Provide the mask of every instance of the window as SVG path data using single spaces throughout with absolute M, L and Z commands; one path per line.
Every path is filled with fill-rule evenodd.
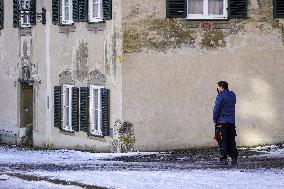
M 30 8 L 31 8 L 30 4 L 30 0 L 19 0 L 19 7 L 20 11 L 19 9 L 20 19 L 20 27 L 24 28 L 25 27 L 31 27 L 30 18 Z
M 89 22 L 99 22 L 103 21 L 103 4 L 102 0 L 89 0 Z
M 0 0 L 0 30 L 4 28 L 4 1 L 2 0 Z
M 63 108 L 62 106 L 63 112 L 63 121 L 62 130 L 67 131 L 73 131 L 72 126 L 72 89 L 73 85 L 63 85 Z
M 90 118 L 90 133 L 93 135 L 97 135 L 102 136 L 102 106 L 101 89 L 104 87 L 100 86 L 92 85 L 90 87 L 90 104 L 89 108 L 90 108 L 89 112 Z
M 62 9 L 61 7 L 62 12 L 61 16 L 62 20 L 62 24 L 72 24 L 73 22 L 73 5 L 72 0 L 62 0 Z
M 228 8 L 227 0 L 188 0 L 187 9 L 187 18 L 190 19 L 227 19 L 227 6 Z
M 81 131 L 86 132 L 92 135 L 99 136 L 109 136 L 110 132 L 110 91 L 102 86 L 94 85 L 89 86 L 91 87 L 82 87 L 78 88 L 68 84 L 65 84 L 61 86 L 54 86 L 54 127 L 58 128 L 64 131 L 74 132 Z
M 284 18 L 284 1 L 282 0 L 274 0 L 273 13 L 273 17 L 276 18 Z

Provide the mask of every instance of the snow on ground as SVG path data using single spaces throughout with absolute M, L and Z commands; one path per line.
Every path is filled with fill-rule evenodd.
M 16 148 L 0 147 L 0 162 L 11 163 L 15 163 L 15 162 L 19 163 L 40 164 L 48 163 L 64 165 L 69 164 L 88 164 L 91 162 L 104 162 L 100 159 L 111 159 L 116 157 L 127 156 L 147 155 L 151 154 L 155 154 L 155 152 L 145 152 L 117 153 L 98 153 L 84 152 L 72 150 L 39 150 L 41 151 Z
M 48 172 L 34 172 L 33 175 L 43 176 L 47 176 L 51 178 L 63 179 L 69 181 L 75 181 L 90 185 L 103 186 L 111 188 L 122 189 L 182 189 L 187 188 L 202 189 L 206 189 L 210 188 L 215 189 L 225 188 L 236 189 L 245 189 L 249 188 L 266 189 L 279 189 L 284 188 L 284 170 L 271 170 L 247 171 L 243 172 L 239 170 L 190 170 L 188 171 L 78 171 L 58 172 L 54 173 Z
M 0 175 L 0 189 L 18 189 L 22 188 L 29 189 L 67 189 L 79 189 L 82 187 L 70 186 L 65 186 L 61 185 L 53 184 L 49 182 L 43 181 L 28 181 L 20 179 L 16 177 L 12 177 L 4 174 L 2 175 Z
M 280 145 L 282 146 L 276 145 L 262 146 L 254 147 L 256 148 L 251 148 L 251 151 L 254 151 L 264 153 L 256 156 L 261 157 L 267 157 L 280 158 L 284 158 L 284 144 Z
M 182 170 L 172 169 L 168 170 L 160 169 L 157 170 L 145 169 L 132 170 L 122 169 L 116 171 L 112 169 L 107 171 L 103 166 L 108 165 L 113 166 L 112 162 L 101 160 L 103 159 L 124 156 L 147 155 L 155 153 L 143 153 L 139 152 L 118 154 L 104 153 L 97 153 L 83 152 L 71 150 L 34 150 L 5 147 L 0 147 L 0 189 L 18 188 L 31 189 L 42 188 L 46 189 L 55 188 L 80 188 L 81 185 L 71 186 L 67 186 L 51 183 L 48 179 L 56 179 L 69 182 L 74 182 L 91 186 L 98 186 L 119 189 L 175 189 L 194 188 L 201 189 L 214 188 L 247 189 L 245 188 L 273 189 L 284 188 L 284 169 L 256 169 L 252 170 L 230 169 L 223 168 L 219 169 L 194 169 Z M 31 164 L 39 165 L 44 164 L 60 166 L 65 165 L 82 165 L 83 169 L 74 170 L 62 169 L 57 170 L 53 168 L 49 169 L 33 169 L 17 167 L 17 169 L 9 166 L 18 164 L 22 164 L 26 165 Z M 283 158 L 284 156 L 283 146 L 280 148 L 275 145 L 270 146 L 253 148 L 252 150 L 264 152 L 259 156 L 267 155 L 267 156 Z M 20 179 L 21 177 L 12 176 L 14 174 L 29 175 L 38 178 L 48 178 L 47 180 L 35 181 L 29 181 Z M 85 169 L 85 167 L 94 166 L 100 164 L 103 168 L 99 170 Z M 122 165 L 127 165 L 127 163 L 119 162 Z M 142 162 L 145 165 L 150 163 Z M 87 166 L 83 165 L 90 164 Z

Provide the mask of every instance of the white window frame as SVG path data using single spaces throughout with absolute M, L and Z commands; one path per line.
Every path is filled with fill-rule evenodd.
M 69 2 L 69 8 L 68 6 L 69 14 L 69 19 L 65 19 L 65 9 L 66 5 L 65 4 L 65 0 L 61 0 L 61 23 L 67 25 L 73 24 L 74 23 L 73 18 L 73 2 L 72 0 L 68 0 Z
M 22 28 L 26 28 L 31 27 L 30 18 L 30 8 L 31 8 L 30 6 L 31 0 L 18 0 L 19 4 L 20 22 L 20 27 Z
M 94 10 L 93 9 L 94 6 L 92 5 L 94 4 L 93 0 L 89 0 L 89 4 L 88 8 L 89 6 L 88 14 L 89 18 L 89 22 L 94 22 L 94 23 L 98 22 L 102 22 L 103 20 L 103 0 L 98 0 L 98 3 L 101 5 L 97 7 L 99 7 L 98 12 L 99 15 L 102 15 L 102 17 L 95 17 L 93 14 Z
M 101 89 L 105 87 L 102 86 L 94 85 L 90 85 L 89 89 L 90 91 L 90 96 L 89 103 L 90 101 L 89 110 L 89 114 L 90 126 L 89 130 L 92 135 L 98 136 L 102 136 L 102 106 L 101 93 Z M 94 105 L 94 96 L 95 98 L 94 91 L 95 89 L 98 90 L 98 120 L 95 120 L 94 114 L 95 108 L 93 105 Z M 98 127 L 98 129 L 95 129 L 95 122 L 97 123 Z
M 72 126 L 72 94 L 73 96 L 72 91 L 72 87 L 74 87 L 74 85 L 65 84 L 64 83 L 62 87 L 63 91 L 63 99 L 62 97 L 63 101 L 62 106 L 63 117 L 62 130 L 71 132 L 73 131 Z M 68 106 L 64 105 L 66 104 L 66 99 L 67 101 L 66 97 L 65 92 L 66 94 L 66 90 L 69 90 L 69 99 Z M 69 112 L 68 110 L 69 116 L 69 123 L 67 126 L 66 121 L 67 123 L 66 117 L 66 113 L 65 109 L 68 108 L 69 108 Z
M 197 20 L 201 20 L 199 19 L 206 20 L 216 20 L 214 19 L 220 20 L 224 20 L 228 18 L 228 0 L 223 0 L 223 15 L 209 15 L 208 12 L 209 7 L 208 6 L 208 1 L 210 0 L 203 0 L 203 14 L 189 14 L 189 1 L 191 0 L 187 0 L 187 18 L 185 19 Z

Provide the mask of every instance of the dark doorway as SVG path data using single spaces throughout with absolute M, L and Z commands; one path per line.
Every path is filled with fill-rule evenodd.
M 21 137 L 21 143 L 27 145 L 32 145 L 33 141 L 32 137 L 33 129 L 33 85 L 29 85 L 28 83 L 21 83 L 20 86 L 20 126 L 21 128 L 24 132 Z

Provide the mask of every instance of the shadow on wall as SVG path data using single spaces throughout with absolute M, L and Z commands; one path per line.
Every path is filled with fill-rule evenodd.
M 238 138 L 245 143 L 243 145 L 252 145 L 263 144 L 268 143 L 273 140 L 273 132 L 274 134 L 273 128 L 277 127 L 277 119 L 278 115 L 275 99 L 276 98 L 273 93 L 273 87 L 267 82 L 263 79 L 259 77 L 249 79 L 243 95 L 239 95 L 240 98 L 237 101 L 237 110 L 238 120 L 243 120 L 241 125 L 239 126 L 240 132 Z

